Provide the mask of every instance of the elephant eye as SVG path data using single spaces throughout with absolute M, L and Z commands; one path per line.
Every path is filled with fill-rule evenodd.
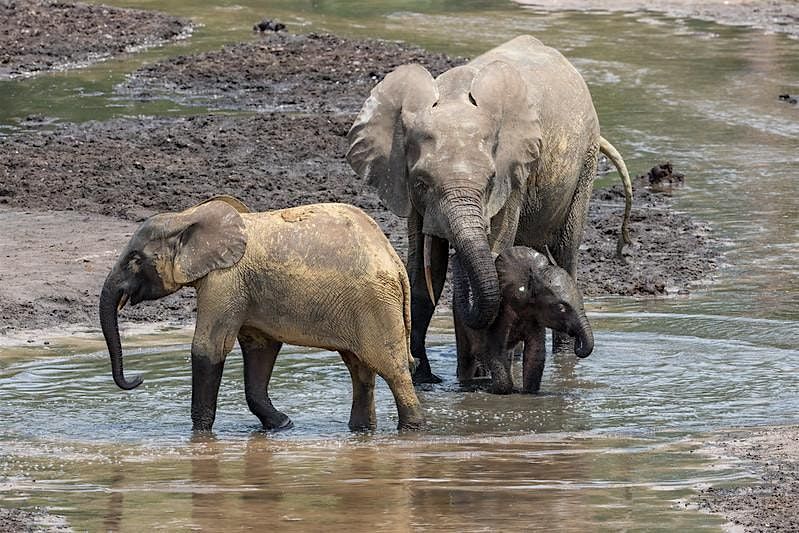
M 558 306 L 558 311 L 565 314 L 568 310 L 568 309 L 567 305 L 563 303 L 559 303 Z

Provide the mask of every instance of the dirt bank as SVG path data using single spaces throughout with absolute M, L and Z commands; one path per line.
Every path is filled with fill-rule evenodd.
M 730 529 L 756 532 L 777 531 L 799 531 L 799 451 L 799 426 L 790 426 L 734 431 L 723 434 L 716 440 L 707 443 L 704 451 L 724 463 L 734 462 L 750 470 L 759 481 L 749 486 L 730 486 L 712 487 L 701 490 L 698 499 L 700 509 L 724 515 L 730 522 Z
M 157 45 L 188 34 L 190 27 L 189 21 L 156 12 L 116 8 L 99 5 L 43 0 L 0 0 L 0 80 L 28 76 L 40 71 L 57 70 L 88 64 L 144 47 Z
M 512 0 L 517 3 L 538 10 L 558 11 L 571 10 L 585 11 L 658 12 L 677 18 L 692 18 L 716 22 L 723 25 L 752 27 L 774 33 L 784 33 L 794 36 L 799 36 L 799 2 L 788 0 L 714 0 L 699 2 L 695 0 L 663 0 L 656 2 L 644 0 L 603 0 L 599 1 L 589 0 Z

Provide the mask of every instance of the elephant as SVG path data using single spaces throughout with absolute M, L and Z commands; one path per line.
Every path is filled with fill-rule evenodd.
M 404 265 L 376 223 L 366 213 L 353 206 L 335 203 L 310 205 L 253 214 L 235 197 L 219 196 L 178 213 L 161 213 L 148 218 L 135 232 L 105 280 L 99 303 L 100 322 L 110 355 L 113 378 L 119 387 L 129 391 L 143 382 L 139 376 L 129 380 L 124 375 L 118 315 L 129 299 L 131 304 L 162 298 L 186 286 L 195 287 L 197 298 L 196 324 L 191 349 L 192 383 L 191 415 L 194 432 L 210 432 L 215 419 L 217 399 L 225 359 L 237 338 L 243 355 L 246 402 L 266 430 L 292 427 L 291 419 L 272 405 L 267 388 L 276 358 L 283 343 L 338 351 L 352 376 L 353 397 L 349 427 L 353 430 L 368 430 L 376 427 L 374 392 L 376 373 L 387 382 L 396 400 L 400 429 L 417 429 L 423 425 L 423 413 L 413 386 L 411 372 L 414 361 L 410 353 L 410 288 Z
M 545 255 L 529 247 L 515 246 L 504 250 L 495 260 L 500 290 L 500 307 L 496 318 L 488 328 L 474 330 L 460 321 L 456 333 L 458 366 L 457 373 L 459 381 L 465 382 L 473 379 L 478 364 L 491 373 L 493 393 L 510 394 L 514 388 L 511 371 L 514 347 L 520 342 L 524 344 L 523 354 L 522 391 L 536 394 L 539 390 L 546 357 L 545 327 L 563 333 L 575 338 L 574 351 L 579 358 L 585 358 L 593 352 L 594 340 L 591 325 L 586 317 L 581 294 L 572 276 L 557 265 L 551 255 Z M 468 293 L 468 279 L 456 256 L 453 262 L 453 281 L 459 293 Z M 459 302 L 452 310 L 456 317 L 466 312 L 464 302 Z
M 554 259 L 575 278 L 579 250 L 600 151 L 614 163 L 622 179 L 627 200 L 616 255 L 630 241 L 628 228 L 632 191 L 629 175 L 620 153 L 600 134 L 598 120 L 588 88 L 580 75 L 562 54 L 531 36 L 522 35 L 434 78 L 423 66 L 412 64 L 399 66 L 374 87 L 348 132 L 349 147 L 346 157 L 354 171 L 375 188 L 383 204 L 396 215 L 407 218 L 408 251 L 407 266 L 412 292 L 411 352 L 419 362 L 413 379 L 417 383 L 442 381 L 432 372 L 425 349 L 426 332 L 446 279 L 450 243 L 462 262 L 471 295 L 462 317 L 469 327 L 480 330 L 493 322 L 500 304 L 499 282 L 492 255 L 515 245 L 551 249 Z M 558 352 L 568 349 L 569 337 L 557 334 L 554 341 Z M 463 294 L 454 297 L 466 301 Z

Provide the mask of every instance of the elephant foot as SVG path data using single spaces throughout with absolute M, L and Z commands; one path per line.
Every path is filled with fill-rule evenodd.
M 489 378 L 491 376 L 490 372 L 486 368 L 486 367 L 480 364 L 477 364 L 474 369 L 473 375 L 473 379 Z
M 289 417 L 283 413 L 276 411 L 266 416 L 260 417 L 261 422 L 264 429 L 270 431 L 279 431 L 293 428 L 294 427 L 293 423 Z
M 495 384 L 491 387 L 490 391 L 492 394 L 503 395 L 508 395 L 514 392 L 514 388 L 512 383 L 510 384 L 503 383 L 499 384 Z
M 376 428 L 376 423 L 366 420 L 355 420 L 351 419 L 348 425 L 349 429 L 353 432 L 360 433 L 366 433 L 374 431 Z
M 428 368 L 426 372 L 422 372 L 418 369 L 413 375 L 413 382 L 415 385 L 422 384 L 438 384 L 442 383 L 442 379 L 436 375 Z
M 412 377 L 413 384 L 417 385 L 422 384 L 438 384 L 442 382 L 441 378 L 432 373 L 428 359 L 424 356 L 418 358 L 418 363 Z
M 403 433 L 408 432 L 415 432 L 423 430 L 425 426 L 424 420 L 420 419 L 418 420 L 400 421 L 398 424 L 398 431 Z

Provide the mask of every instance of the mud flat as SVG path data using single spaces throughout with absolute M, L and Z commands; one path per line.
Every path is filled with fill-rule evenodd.
M 59 70 L 92 63 L 144 47 L 157 45 L 189 34 L 191 28 L 190 21 L 161 13 L 89 4 L 43 0 L 0 0 L 0 80 L 29 76 L 41 71 Z

